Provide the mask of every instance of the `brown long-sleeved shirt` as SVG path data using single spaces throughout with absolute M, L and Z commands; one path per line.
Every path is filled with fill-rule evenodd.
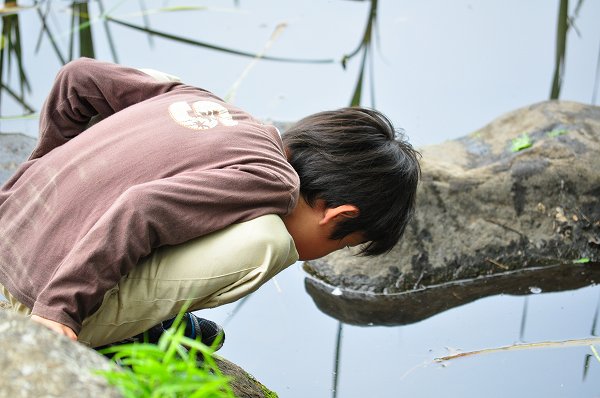
M 65 66 L 58 75 L 40 116 L 40 142 L 30 157 L 0 191 L 0 282 L 20 301 L 32 309 L 32 313 L 65 324 L 78 333 L 82 320 L 97 309 L 105 293 L 143 257 L 161 245 L 175 245 L 230 225 L 266 214 L 287 214 L 295 207 L 299 192 L 298 176 L 287 161 L 279 135 L 275 128 L 264 125 L 243 111 L 225 103 L 210 92 L 176 82 L 160 83 L 138 70 L 82 58 Z M 99 114 L 102 121 L 86 130 L 89 120 Z

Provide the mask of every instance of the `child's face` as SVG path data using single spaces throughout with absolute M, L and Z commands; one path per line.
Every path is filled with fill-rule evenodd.
M 327 208 L 322 201 L 318 200 L 314 207 L 307 204 L 301 196 L 298 204 L 291 214 L 287 215 L 283 219 L 287 229 L 294 241 L 300 260 L 310 260 L 322 257 L 333 252 L 349 246 L 355 246 L 364 243 L 365 239 L 362 233 L 358 232 L 353 233 L 339 240 L 334 240 L 330 238 L 335 227 L 344 217 L 353 217 L 358 215 L 358 210 L 355 206 L 349 205 L 344 205 L 333 208 Z
M 329 238 L 329 235 L 324 236 L 315 234 L 306 234 L 299 236 L 294 236 L 294 240 L 299 256 L 299 260 L 311 260 L 319 258 L 346 247 L 352 247 L 364 243 L 364 237 L 359 233 L 357 232 L 347 236 L 340 240 L 333 240 Z

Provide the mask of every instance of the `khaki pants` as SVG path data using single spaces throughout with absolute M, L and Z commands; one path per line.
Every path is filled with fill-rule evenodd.
M 176 246 L 160 248 L 144 259 L 112 289 L 106 293 L 99 309 L 84 321 L 77 340 L 87 345 L 95 347 L 118 341 L 139 334 L 162 321 L 176 315 L 187 301 L 191 300 L 190 310 L 209 308 L 232 302 L 256 290 L 266 281 L 297 260 L 298 255 L 293 242 L 280 217 L 273 215 L 266 215 L 250 221 L 230 226 L 222 230 Z M 0 293 L 7 298 L 13 311 L 29 315 L 32 311 L 17 300 L 0 284 Z

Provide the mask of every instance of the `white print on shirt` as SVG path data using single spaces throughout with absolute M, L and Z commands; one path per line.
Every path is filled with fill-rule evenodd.
M 196 130 L 204 130 L 216 127 L 219 123 L 225 126 L 235 126 L 239 123 L 234 120 L 226 108 L 220 104 L 214 102 L 201 100 L 192 103 L 191 105 L 187 102 L 183 101 L 179 101 L 171 104 L 168 109 L 171 117 L 175 122 L 184 127 Z

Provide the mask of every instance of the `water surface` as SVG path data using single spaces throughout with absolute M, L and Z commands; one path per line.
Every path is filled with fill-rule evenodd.
M 596 321 L 600 289 L 594 285 L 569 291 L 515 296 L 502 294 L 477 300 L 408 325 L 391 327 L 343 325 L 318 310 L 304 289 L 304 274 L 297 263 L 244 301 L 200 313 L 226 325 L 227 339 L 222 355 L 244 367 L 283 398 L 330 397 L 600 397 L 600 364 L 587 346 L 529 350 L 481 355 L 437 364 L 433 359 L 452 353 L 521 343 L 589 338 L 597 335 Z M 367 84 L 362 104 L 376 106 L 406 130 L 415 146 L 433 144 L 470 133 L 507 111 L 548 99 L 553 69 L 558 1 L 537 0 L 525 2 L 514 0 L 500 2 L 380 0 L 373 72 L 366 75 L 367 82 L 374 82 L 374 97 Z M 249 71 L 236 92 L 234 103 L 267 120 L 292 121 L 310 113 L 349 104 L 358 75 L 359 58 L 352 59 L 344 71 L 338 61 L 358 45 L 366 22 L 369 2 L 309 0 L 305 1 L 250 0 L 230 1 L 146 1 L 147 8 L 205 4 L 211 10 L 152 14 L 150 20 L 153 29 L 252 52 L 260 52 L 279 23 L 288 24 L 267 54 L 284 57 L 336 59 L 335 63 L 320 65 L 259 62 Z M 120 26 L 111 25 L 119 62 L 132 66 L 159 69 L 179 76 L 185 81 L 226 96 L 252 60 L 149 36 Z M 569 33 L 562 98 L 589 103 L 592 99 L 600 35 L 600 2 L 585 1 L 576 22 L 579 34 Z M 20 13 L 24 63 L 33 89 L 27 101 L 38 110 L 60 65 L 45 36 L 36 52 L 40 23 L 34 10 Z M 51 24 L 59 39 L 59 47 L 67 52 L 70 15 L 66 10 L 66 2 L 57 2 Z M 142 25 L 138 2 L 104 1 L 114 17 Z M 37 135 L 37 119 L 0 120 L 0 131 Z M 102 23 L 93 23 L 96 58 L 113 61 Z M 2 116 L 22 115 L 22 108 L 3 95 Z M 91 12 L 98 16 L 97 2 L 91 2 Z
M 598 331 L 596 324 L 600 288 L 594 285 L 571 291 L 533 294 L 525 296 L 498 295 L 481 299 L 409 325 L 390 327 L 343 325 L 339 359 L 337 397 L 434 397 L 597 397 L 600 393 L 600 365 L 588 346 L 538 349 L 487 354 L 453 360 L 440 364 L 434 359 L 454 353 L 526 343 L 580 339 L 596 336 Z M 236 304 L 198 313 L 226 324 L 227 342 L 220 353 L 242 366 L 284 397 L 333 397 L 338 322 L 318 311 L 302 288 L 304 275 L 299 263 L 279 275 L 274 282 L 269 282 L 247 300 L 235 314 Z

